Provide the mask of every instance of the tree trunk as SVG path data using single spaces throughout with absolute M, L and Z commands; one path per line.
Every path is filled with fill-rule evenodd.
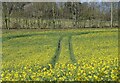
M 6 29 L 10 29 L 8 27 L 8 18 L 5 14 L 5 23 Z
M 111 29 L 113 26 L 113 3 L 111 1 Z

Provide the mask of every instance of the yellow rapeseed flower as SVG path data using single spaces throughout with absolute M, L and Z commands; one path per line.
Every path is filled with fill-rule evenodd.
M 94 76 L 94 77 L 97 81 L 98 77 L 95 75 Z

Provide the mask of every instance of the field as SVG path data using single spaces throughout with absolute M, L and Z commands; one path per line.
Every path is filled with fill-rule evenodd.
M 118 80 L 118 29 L 78 29 L 74 30 L 72 29 L 70 30 L 45 30 L 47 31 L 41 30 L 4 30 L 2 36 L 3 37 L 2 42 L 2 50 L 3 54 L 2 59 L 2 80 L 5 81 L 16 81 L 21 80 L 26 81 L 24 80 L 45 81 L 114 81 Z

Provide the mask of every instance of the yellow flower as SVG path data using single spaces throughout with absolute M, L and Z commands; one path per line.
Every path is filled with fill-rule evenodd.
M 100 70 L 104 71 L 106 69 L 104 67 Z
M 98 77 L 95 75 L 94 76 L 94 77 L 97 81 Z
M 1 75 L 3 78 L 4 74 L 4 73 L 2 73 Z
M 25 66 L 24 69 L 27 69 Z
M 86 73 L 83 73 L 84 76 L 86 76 Z
M 51 76 L 51 73 L 48 73 L 48 76 Z
M 18 73 L 15 73 L 15 77 L 17 78 L 18 77 Z
M 43 68 L 44 72 L 46 69 L 47 68 Z
M 80 75 L 79 71 L 78 74 L 79 75 Z
M 50 68 L 51 69 L 52 69 L 52 65 L 50 64 L 48 64 Z
M 91 79 L 93 77 L 91 76 L 87 76 Z
M 46 74 L 47 76 L 47 72 L 43 72 L 45 76 Z
M 94 67 L 92 67 L 92 70 L 94 70 Z

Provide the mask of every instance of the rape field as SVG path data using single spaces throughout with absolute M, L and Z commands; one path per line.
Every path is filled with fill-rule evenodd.
M 2 43 L 3 41 L 2 50 L 3 54 L 2 59 L 2 81 L 33 81 L 118 81 L 118 50 L 118 29 L 84 29 L 74 30 L 70 29 L 72 30 L 53 30 L 43 31 L 37 30 L 18 30 L 3 31 L 2 37 L 3 35 Z

